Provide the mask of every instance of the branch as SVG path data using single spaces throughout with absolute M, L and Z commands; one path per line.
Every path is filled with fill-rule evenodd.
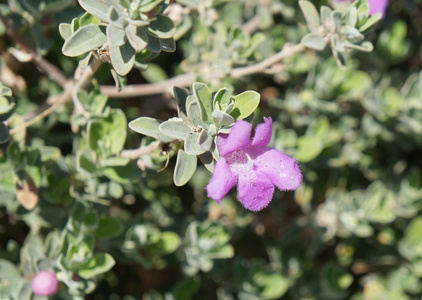
M 161 141 L 156 141 L 146 146 L 143 146 L 137 149 L 131 150 L 123 150 L 120 155 L 122 157 L 132 159 L 136 159 L 144 155 L 152 153 L 155 150 L 161 145 Z
M 0 13 L 0 20 L 4 25 L 8 34 L 15 42 L 15 43 L 20 45 L 23 50 L 31 56 L 31 61 L 53 81 L 54 81 L 64 88 L 67 85 L 68 81 L 67 77 L 55 66 L 49 62 L 39 55 L 32 49 L 26 43 L 15 31 L 4 16 Z
M 156 83 L 133 85 L 126 86 L 121 92 L 117 91 L 114 86 L 101 86 L 100 91 L 104 94 L 110 97 L 126 98 L 158 94 L 172 94 L 173 86 L 184 87 L 190 86 L 196 77 L 194 73 L 187 73 L 185 74 L 179 75 L 168 80 Z M 266 73 L 271 67 L 287 57 L 290 57 L 297 53 L 302 52 L 307 48 L 301 44 L 294 44 L 286 43 L 282 50 L 274 55 L 260 62 L 253 65 L 242 67 L 232 69 L 228 74 L 222 73 L 221 71 L 217 71 L 207 74 L 203 74 L 204 80 L 210 81 L 226 77 L 239 78 L 249 75 L 259 73 Z

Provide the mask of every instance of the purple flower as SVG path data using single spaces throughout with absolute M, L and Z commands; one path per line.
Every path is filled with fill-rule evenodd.
M 41 271 L 37 273 L 32 282 L 32 289 L 34 293 L 35 294 L 41 296 L 47 296 L 55 294 L 57 292 L 59 283 L 54 273 L 47 271 Z
M 278 150 L 273 148 L 265 147 L 270 141 L 272 133 L 272 118 L 264 118 L 264 123 L 257 125 L 253 139 L 250 139 L 252 127 L 250 123 L 241 120 L 236 122 L 232 128 L 229 134 L 220 134 L 217 138 L 217 145 L 221 156 L 216 163 L 212 177 L 206 188 L 208 196 L 219 203 L 232 187 L 237 183 L 237 187 L 238 199 L 245 208 L 254 211 L 259 211 L 266 207 L 272 199 L 275 186 L 282 190 L 293 190 L 299 187 L 302 180 L 302 175 L 295 160 L 289 157 Z
M 369 5 L 370 9 L 369 14 L 372 15 L 377 13 L 381 13 L 383 18 L 388 4 L 388 0 L 368 0 Z
M 386 8 L 387 8 L 388 2 L 388 0 L 368 0 L 369 8 L 370 8 L 369 13 L 371 15 L 373 15 L 380 12 L 382 15 L 382 17 L 384 17 Z M 338 2 L 352 2 L 352 0 L 335 0 Z

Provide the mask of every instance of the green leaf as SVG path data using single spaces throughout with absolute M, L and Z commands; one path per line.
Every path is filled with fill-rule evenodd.
M 298 146 L 298 150 L 295 156 L 296 160 L 299 162 L 307 162 L 313 159 L 319 155 L 322 151 L 324 147 L 320 137 L 314 136 L 304 136 L 300 138 L 299 137 Z
M 81 55 L 87 52 L 95 49 L 100 47 L 107 41 L 107 37 L 102 26 L 92 24 L 85 26 L 81 27 L 70 37 L 66 40 L 62 48 L 63 54 L 67 56 L 74 57 Z
M 211 124 L 212 120 L 212 110 L 213 112 L 212 103 L 212 95 L 210 90 L 205 84 L 197 82 L 195 82 L 192 86 L 193 93 L 196 97 L 198 99 L 198 103 L 200 104 L 202 119 L 205 123 Z
M 176 31 L 176 27 L 174 25 L 173 21 L 169 18 L 161 14 L 157 14 L 159 15 L 156 15 L 156 20 L 152 21 L 148 27 L 147 28 L 148 31 L 159 38 L 164 39 L 168 39 L 173 37 Z
M 180 149 L 178 152 L 177 157 L 174 173 L 173 179 L 176 186 L 182 186 L 188 182 L 190 180 L 194 173 L 196 169 L 197 165 L 197 158 L 195 155 L 191 155 L 187 154 L 184 150 Z
M 287 278 L 280 274 L 276 273 L 273 274 L 265 275 L 263 285 L 260 295 L 262 300 L 263 299 L 278 299 L 284 295 L 287 291 L 289 286 L 289 281 Z
M 72 35 L 71 25 L 68 23 L 60 23 L 59 26 L 59 32 L 63 39 L 66 40 Z
M 0 96 L 0 122 L 4 122 L 10 118 L 10 117 L 14 112 L 16 108 L 16 104 L 10 96 L 8 96 L 4 97 Z
M 7 142 L 9 139 L 10 135 L 8 127 L 3 123 L 0 123 L 0 144 L 3 143 Z
M 125 33 L 124 29 L 114 26 L 111 24 L 109 24 L 106 29 L 107 38 L 108 38 L 109 47 L 119 47 L 124 45 L 126 41 L 125 40 Z
M 108 22 L 108 11 L 110 6 L 108 1 L 106 0 L 78 0 L 79 3 L 84 10 L 95 16 L 101 20 L 105 22 Z
M 157 249 L 158 254 L 165 255 L 163 254 L 168 254 L 173 252 L 180 246 L 181 242 L 180 238 L 177 233 L 171 232 L 162 232 L 160 235 L 160 244 L 159 242 L 160 249 Z
M 152 83 L 156 82 L 160 82 L 165 80 L 168 79 L 167 73 L 165 72 L 163 68 L 162 68 L 158 65 L 157 64 L 149 63 L 146 71 L 141 71 L 142 76 L 149 82 L 153 82 Z
M 119 75 L 124 76 L 133 68 L 136 53 L 133 47 L 128 43 L 126 43 L 119 47 L 117 46 L 109 46 L 110 57 L 112 65 L 115 70 Z
M 382 18 L 382 14 L 380 13 L 376 13 L 378 14 L 371 15 L 363 25 L 359 27 L 359 31 L 362 32 L 366 31 L 367 30 L 375 24 Z
M 191 130 L 184 120 L 183 120 L 179 118 L 172 118 L 160 124 L 159 129 L 159 130 L 167 136 L 171 137 L 175 139 L 183 140 L 185 139 L 187 134 L 188 134 L 192 131 Z
M 79 20 L 80 27 L 81 26 L 85 26 L 91 24 L 100 24 L 101 22 L 101 20 L 96 17 L 92 15 L 87 12 L 83 15 L 82 16 Z
M 177 109 L 179 117 L 183 119 L 187 119 L 186 104 L 188 94 L 187 90 L 182 88 L 176 87 L 174 87 L 173 90 L 175 97 L 177 105 Z
M 212 112 L 212 116 L 214 124 L 219 127 L 220 126 L 225 126 L 230 125 L 234 123 L 234 118 L 230 115 L 224 112 L 218 110 L 215 110 Z
M 310 31 L 313 32 L 317 31 L 317 30 L 320 25 L 320 17 L 316 8 L 312 3 L 312 2 L 304 0 L 300 0 L 302 1 L 299 1 L 299 5 L 306 20 L 307 25 Z
M 213 139 L 212 135 L 207 132 L 206 130 L 202 130 L 199 134 L 198 139 L 198 143 L 202 149 L 206 150 L 204 151 L 209 151 L 211 147 L 213 140 Z
M 88 173 L 94 173 L 97 169 L 95 161 L 95 152 L 89 149 L 84 149 L 82 152 L 78 153 L 77 160 L 77 169 L 80 170 L 86 171 Z
M 160 39 L 161 46 L 161 50 L 165 51 L 170 53 L 175 51 L 176 50 L 176 46 L 175 41 L 173 38 L 168 38 L 170 39 Z
M 185 150 L 187 154 L 194 155 L 199 155 L 207 151 L 207 150 L 201 147 L 199 140 L 199 134 L 195 132 L 190 132 L 186 137 L 184 143 L 184 150 Z
M 147 47 L 148 43 L 148 37 L 147 33 L 143 29 L 132 24 L 128 24 L 125 28 L 126 35 L 130 43 L 137 53 L 143 50 Z
M 114 181 L 118 183 L 124 184 L 129 182 L 134 179 L 140 178 L 142 174 L 142 170 L 138 167 L 135 161 L 130 161 L 129 163 L 124 166 L 106 167 L 103 171 L 104 176 L 105 176 Z
M 208 124 L 205 123 L 202 119 L 202 115 L 200 106 L 198 102 L 194 96 L 190 95 L 187 99 L 187 112 L 188 120 L 197 127 L 208 128 Z
M 216 109 L 216 105 L 218 104 L 220 109 L 223 109 L 224 106 L 228 106 L 230 103 L 231 98 L 231 94 L 230 91 L 226 88 L 222 88 L 216 92 L 213 98 L 213 108 Z
M 110 254 L 106 253 L 99 253 L 101 254 L 96 254 L 87 264 L 78 270 L 78 275 L 83 278 L 85 279 L 89 279 L 101 274 L 102 274 L 110 270 L 115 264 L 115 262 L 113 258 Z
M 231 116 L 236 120 L 240 120 L 245 118 L 252 114 L 258 106 L 260 101 L 260 94 L 254 91 L 246 91 L 232 98 L 234 99 L 234 104 L 233 109 L 230 113 Z
M 325 38 L 320 35 L 316 33 L 308 33 L 302 38 L 301 43 L 305 46 L 312 49 L 318 50 L 320 51 L 324 49 L 326 45 L 326 41 Z
M 148 35 L 148 40 L 147 49 L 152 52 L 158 53 L 161 51 L 162 47 L 162 45 L 160 39 L 152 35 Z
M 129 123 L 129 127 L 134 131 L 154 138 L 162 141 L 166 143 L 174 140 L 175 139 L 164 134 L 159 130 L 159 126 L 161 122 L 153 118 L 145 117 L 141 117 L 139 118 L 134 120 Z
M 94 233 L 97 238 L 102 239 L 110 239 L 116 237 L 120 235 L 124 228 L 123 224 L 116 218 L 112 216 L 108 215 L 102 215 L 99 221 L 98 227 Z

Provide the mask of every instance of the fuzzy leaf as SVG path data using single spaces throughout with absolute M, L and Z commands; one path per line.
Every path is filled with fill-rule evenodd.
M 188 182 L 190 180 L 194 173 L 196 169 L 197 165 L 197 158 L 195 155 L 191 155 L 187 154 L 184 150 L 180 149 L 177 155 L 176 166 L 175 166 L 173 179 L 176 186 L 182 186 Z
M 299 1 L 299 5 L 306 20 L 307 25 L 309 29 L 311 32 L 315 32 L 318 28 L 320 25 L 320 17 L 316 8 L 312 3 L 312 2 L 304 0 L 300 0 L 302 1 Z
M 174 140 L 174 138 L 168 136 L 162 133 L 159 129 L 160 121 L 157 120 L 153 118 L 145 117 L 141 117 L 139 118 L 134 120 L 129 123 L 129 127 L 134 131 L 154 138 L 160 140 L 164 142 L 170 142 Z
M 162 39 L 168 39 L 173 37 L 176 31 L 176 28 L 172 20 L 164 15 L 158 14 L 153 22 L 151 22 L 147 29 L 150 33 Z
M 95 49 L 100 47 L 107 41 L 107 37 L 104 32 L 104 27 L 97 25 L 94 24 L 81 27 L 68 39 L 65 42 L 62 49 L 63 54 L 67 56 L 74 57 L 81 55 L 87 52 Z
M 83 278 L 86 279 L 92 278 L 108 271 L 115 265 L 115 262 L 113 258 L 110 254 L 106 253 L 99 253 L 94 256 L 87 264 L 78 270 L 78 275 Z
M 212 95 L 210 90 L 205 84 L 197 82 L 193 83 L 192 88 L 194 94 L 198 100 L 199 105 L 200 104 L 202 119 L 204 122 L 210 124 L 212 120 L 212 110 L 213 112 L 212 103 Z
M 125 28 L 126 35 L 130 43 L 137 53 L 143 50 L 147 47 L 148 41 L 148 36 L 144 30 L 143 29 L 132 24 L 128 24 Z
M 234 105 L 233 109 L 230 114 L 235 120 L 238 120 L 243 119 L 247 117 L 253 113 L 258 106 L 260 101 L 260 94 L 254 91 L 246 91 L 232 98 L 234 98 Z
M 325 48 L 326 44 L 325 38 L 318 34 L 314 33 L 308 33 L 302 38 L 301 43 L 305 46 L 312 49 L 318 50 L 322 50 Z
M 78 0 L 78 1 L 82 8 L 91 14 L 97 17 L 101 20 L 105 22 L 108 22 L 108 11 L 110 6 L 107 0 Z
M 183 140 L 185 139 L 187 134 L 188 134 L 192 131 L 191 130 L 187 124 L 182 119 L 178 118 L 172 118 L 160 124 L 159 129 L 161 132 L 168 136 L 176 139 Z
M 133 47 L 129 43 L 125 43 L 123 46 L 119 47 L 111 46 L 109 47 L 111 62 L 114 68 L 119 75 L 124 76 L 133 68 L 136 53 Z

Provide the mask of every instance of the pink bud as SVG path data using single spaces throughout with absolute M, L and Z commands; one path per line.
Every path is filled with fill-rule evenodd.
M 41 296 L 47 296 L 55 294 L 57 292 L 59 283 L 54 273 L 47 271 L 39 271 L 41 272 L 37 273 L 32 282 L 32 289 L 34 293 L 35 294 Z

